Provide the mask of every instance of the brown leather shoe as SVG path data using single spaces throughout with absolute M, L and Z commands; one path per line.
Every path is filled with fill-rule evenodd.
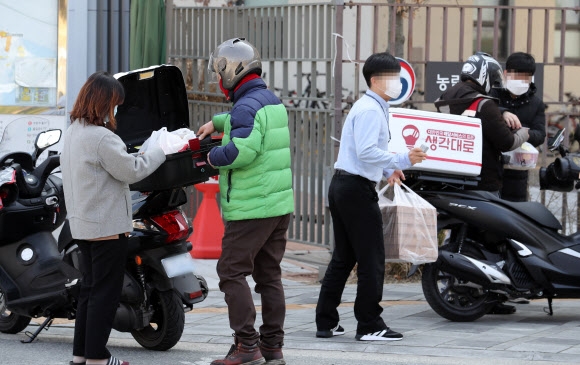
M 280 345 L 274 346 L 267 345 L 263 343 L 260 343 L 259 346 L 261 352 L 266 361 L 266 365 L 285 365 L 286 363 L 283 357 L 282 348 Z
M 211 362 L 211 365 L 259 365 L 267 363 L 260 351 L 260 349 L 257 344 L 251 345 L 245 345 L 241 343 L 238 343 L 231 346 L 230 350 L 226 356 L 223 360 L 215 360 Z

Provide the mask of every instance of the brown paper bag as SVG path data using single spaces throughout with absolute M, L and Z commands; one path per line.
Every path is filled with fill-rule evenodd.
M 438 250 L 437 231 L 436 209 L 426 201 L 406 186 L 394 184 L 392 188 L 388 186 L 379 191 L 379 205 L 383 219 L 383 229 L 386 261 L 393 262 L 407 262 L 419 264 L 437 261 Z M 388 189 L 394 190 L 390 200 L 385 194 Z

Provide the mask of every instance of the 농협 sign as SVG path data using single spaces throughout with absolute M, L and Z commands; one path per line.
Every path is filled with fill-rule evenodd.
M 401 93 L 398 98 L 391 99 L 387 102 L 391 105 L 397 105 L 401 104 L 410 98 L 414 91 L 416 83 L 416 77 L 413 69 L 411 65 L 405 60 L 401 58 L 397 57 L 395 58 L 399 61 L 401 66 L 400 77 L 402 85 L 402 89 Z

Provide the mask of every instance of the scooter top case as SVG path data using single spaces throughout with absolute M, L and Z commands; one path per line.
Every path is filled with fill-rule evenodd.
M 153 131 L 166 127 L 168 131 L 189 127 L 189 112 L 186 89 L 182 73 L 178 67 L 171 65 L 161 65 L 114 75 L 124 87 L 125 95 L 124 103 L 118 106 L 116 115 L 117 127 L 116 133 L 126 142 L 128 152 L 136 152 L 146 139 L 150 137 Z M 200 145 L 199 149 L 186 151 L 168 155 L 166 161 L 151 175 L 139 182 L 130 185 L 131 190 L 144 191 L 165 190 L 192 185 L 206 181 L 212 176 L 218 175 L 218 171 L 207 164 L 207 153 L 213 146 L 221 144 L 221 140 L 209 140 Z
M 129 152 L 137 152 L 142 143 L 156 130 L 166 126 L 168 131 L 172 131 L 189 126 L 189 116 L 186 89 L 181 71 L 178 67 L 171 65 L 161 65 L 114 75 L 124 87 L 125 95 L 124 103 L 118 106 L 116 115 L 117 125 L 116 133 L 125 141 Z

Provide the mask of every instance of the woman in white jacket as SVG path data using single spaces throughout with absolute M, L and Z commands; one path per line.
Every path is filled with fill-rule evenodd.
M 151 174 L 166 160 L 162 149 L 156 146 L 137 156 L 127 153 L 125 143 L 114 132 L 116 125 L 114 113 L 116 106 L 124 102 L 124 90 L 122 84 L 107 72 L 100 71 L 91 75 L 81 89 L 70 116 L 71 124 L 64 134 L 64 143 L 61 159 L 61 166 L 67 212 L 72 236 L 77 242 L 82 254 L 83 277 L 76 316 L 72 365 L 129 365 L 112 356 L 106 347 L 121 294 L 128 243 L 128 235 L 132 230 L 132 211 L 129 184 L 139 181 Z

